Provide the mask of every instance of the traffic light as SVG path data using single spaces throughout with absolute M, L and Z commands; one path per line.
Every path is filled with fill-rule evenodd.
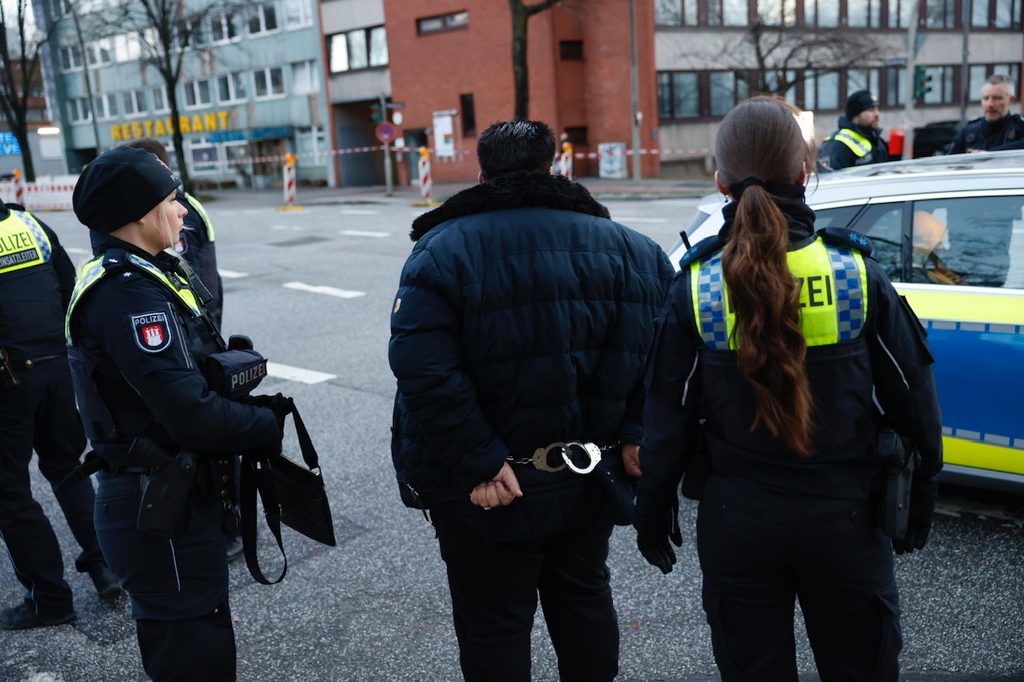
M 382 123 L 385 119 L 381 112 L 380 105 L 378 104 L 370 104 L 371 115 L 371 119 L 374 124 L 378 124 Z
M 927 93 L 932 91 L 931 83 L 932 79 L 931 75 L 927 74 L 925 66 L 915 66 L 914 73 L 914 99 L 922 99 Z

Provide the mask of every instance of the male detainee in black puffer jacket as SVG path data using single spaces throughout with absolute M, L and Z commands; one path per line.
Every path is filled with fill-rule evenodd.
M 552 132 L 542 123 L 521 120 L 494 124 L 481 136 L 478 147 L 482 181 L 414 221 L 412 236 L 415 246 L 403 270 L 393 308 L 390 362 L 398 381 L 392 447 L 401 494 L 406 505 L 430 509 L 448 571 L 462 670 L 467 680 L 530 680 L 530 634 L 539 594 L 563 679 L 612 680 L 618 669 L 618 629 L 605 565 L 612 526 L 597 477 L 536 469 L 529 461 L 537 449 L 569 440 L 621 446 L 607 452 L 633 466 L 642 434 L 642 381 L 655 318 L 674 274 L 667 258 L 654 241 L 608 219 L 608 211 L 579 184 L 546 173 L 555 150 Z M 561 464 L 555 447 L 547 463 Z

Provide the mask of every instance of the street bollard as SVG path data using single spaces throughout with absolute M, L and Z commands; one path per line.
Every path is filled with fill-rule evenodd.
M 25 207 L 25 186 L 22 174 L 19 169 L 13 169 L 13 178 L 15 193 L 15 203 L 21 206 Z
M 296 196 L 297 192 L 296 183 L 296 158 L 294 154 L 288 153 L 285 158 L 285 162 L 283 166 L 283 183 L 284 199 L 285 205 L 277 209 L 280 211 L 300 211 L 304 209 L 300 206 L 296 206 Z
M 421 200 L 413 205 L 418 206 L 434 206 L 438 203 L 431 200 L 432 184 L 430 153 L 427 147 L 419 147 L 419 182 L 420 186 Z
M 562 145 L 562 151 L 559 166 L 559 173 L 571 180 L 573 179 L 573 145 L 569 142 L 564 142 Z

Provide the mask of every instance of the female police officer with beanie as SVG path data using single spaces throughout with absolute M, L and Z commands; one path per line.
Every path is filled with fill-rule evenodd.
M 212 392 L 197 366 L 217 348 L 198 301 L 177 269 L 177 257 L 163 251 L 177 243 L 186 209 L 175 200 L 179 179 L 148 150 L 115 147 L 88 165 L 74 189 L 73 204 L 77 218 L 93 232 L 95 259 L 82 266 L 68 313 L 69 356 L 84 423 L 94 449 L 108 467 L 99 474 L 95 526 L 103 553 L 130 593 L 144 669 L 155 680 L 227 680 L 235 678 L 235 648 L 229 605 L 222 494 L 229 494 L 228 469 L 211 472 L 215 454 L 266 450 L 280 452 L 281 428 L 274 411 L 229 400 Z
M 798 596 L 822 681 L 896 682 L 901 642 L 892 552 L 923 548 L 930 526 L 941 459 L 941 425 L 925 331 L 870 255 L 869 240 L 845 230 L 814 231 L 814 212 L 803 203 L 808 151 L 792 108 L 780 99 L 756 98 L 740 104 L 724 118 L 716 138 L 717 186 L 731 199 L 720 234 L 696 245 L 680 262 L 682 274 L 672 284 L 648 369 L 637 515 L 638 546 L 646 559 L 667 574 L 676 559 L 668 541 L 682 542 L 675 520 L 676 489 L 685 468 L 684 490 L 692 496 L 691 476 L 698 475 L 699 430 L 706 438 L 709 469 L 697 518 L 697 544 L 703 576 L 703 603 L 711 629 L 715 658 L 724 681 L 797 682 L 793 602 Z M 905 539 L 893 544 L 874 526 L 872 502 L 884 463 L 876 446 L 879 427 L 884 424 L 913 440 L 922 461 L 912 484 L 909 528 Z

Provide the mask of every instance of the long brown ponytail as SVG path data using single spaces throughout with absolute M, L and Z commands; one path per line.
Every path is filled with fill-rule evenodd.
M 748 178 L 757 178 L 740 191 L 734 191 L 738 203 L 729 239 L 722 257 L 723 272 L 728 289 L 730 305 L 736 316 L 734 329 L 739 369 L 752 386 L 758 399 L 754 427 L 763 426 L 801 456 L 812 455 L 812 408 L 810 387 L 805 368 L 806 346 L 799 322 L 799 285 L 787 267 L 788 221 L 762 183 L 793 183 L 801 172 L 801 164 L 808 159 L 808 148 L 790 105 L 776 98 L 756 97 L 741 103 L 725 117 L 716 137 L 716 157 L 721 185 L 734 185 Z

